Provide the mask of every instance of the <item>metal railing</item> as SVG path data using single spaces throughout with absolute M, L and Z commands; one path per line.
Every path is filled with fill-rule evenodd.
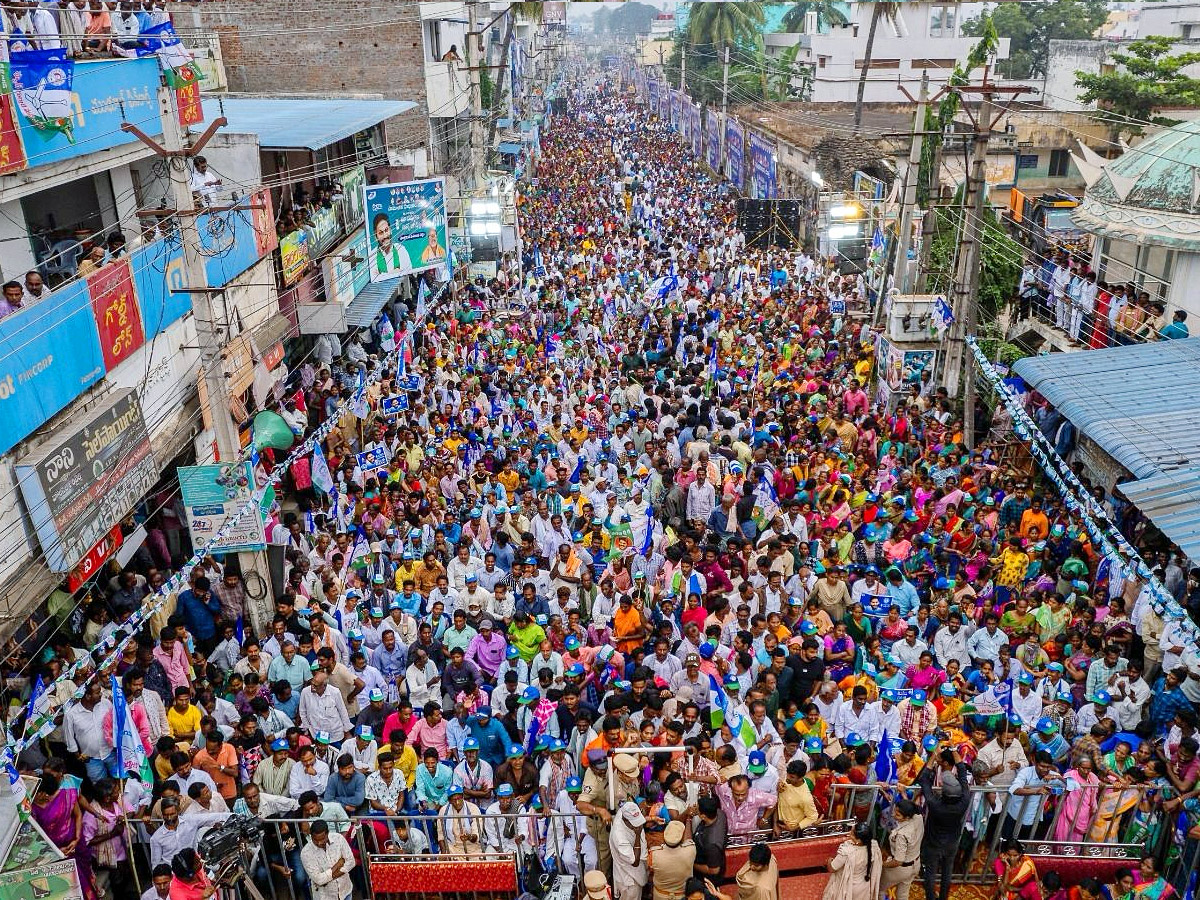
M 1133 867 L 1145 853 L 1167 860 L 1175 830 L 1161 824 L 1171 818 L 1162 811 L 1156 789 L 1145 786 L 1083 786 L 1058 794 L 1015 796 L 1006 785 L 970 786 L 971 801 L 964 816 L 959 848 L 952 869 L 955 880 L 965 882 L 993 882 L 992 864 L 1007 838 L 1021 839 L 1029 855 L 1036 857 L 1084 857 L 1127 861 Z M 871 823 L 881 835 L 893 826 L 892 804 L 903 797 L 912 800 L 923 811 L 925 804 L 919 786 L 834 784 L 830 793 L 830 815 Z M 1169 877 L 1181 876 L 1184 887 L 1200 850 L 1200 843 L 1194 848 L 1183 848 L 1173 856 L 1175 863 Z
M 1200 860 L 1200 839 L 1188 837 L 1188 827 L 1177 827 L 1178 811 L 1162 808 L 1163 792 L 1152 786 L 1086 785 L 1062 794 L 1012 796 L 1007 785 L 970 787 L 971 800 L 964 816 L 959 846 L 952 865 L 952 877 L 958 882 L 993 883 L 993 864 L 1006 838 L 1021 838 L 1028 854 L 1037 859 L 1096 859 L 1135 867 L 1143 854 L 1166 862 L 1165 876 L 1181 891 Z M 366 861 L 513 860 L 519 874 L 526 873 L 535 854 L 543 870 L 580 875 L 594 859 L 595 848 L 589 833 L 595 824 L 577 813 L 520 810 L 505 814 L 467 813 L 452 816 L 415 812 L 394 817 L 367 815 L 325 820 L 351 842 L 359 862 L 350 875 L 365 897 L 371 891 Z M 858 820 L 872 824 L 880 838 L 895 825 L 891 804 L 904 796 L 925 807 L 918 786 L 833 784 L 826 819 L 799 831 L 765 829 L 729 837 L 727 848 L 847 835 Z M 269 900 L 304 900 L 308 892 L 299 853 L 314 818 L 267 818 L 263 843 L 246 862 L 247 870 Z M 161 820 L 132 820 L 126 829 L 138 892 L 149 881 L 150 859 L 149 831 L 161 825 Z M 475 840 L 455 845 L 447 840 L 446 821 L 471 821 Z M 579 824 L 585 825 L 580 834 L 565 834 Z M 1187 821 L 1200 826 L 1200 810 Z

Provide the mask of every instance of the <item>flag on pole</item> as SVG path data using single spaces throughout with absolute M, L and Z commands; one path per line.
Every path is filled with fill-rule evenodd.
M 145 42 L 148 53 L 157 56 L 168 86 L 172 88 L 179 88 L 203 79 L 203 75 L 191 51 L 178 39 L 171 22 L 168 21 L 141 31 L 140 39 Z
M 144 784 L 152 784 L 153 776 L 145 750 L 140 737 L 135 729 L 122 687 L 114 674 L 111 678 L 111 687 L 113 710 L 113 740 L 117 761 L 117 770 L 122 779 L 131 773 L 137 774 Z
M 30 725 L 38 715 L 49 712 L 49 698 L 46 694 L 43 677 L 39 675 L 34 683 L 27 707 L 23 733 L 28 734 Z
M 422 278 L 419 286 L 418 297 L 414 317 L 417 324 L 422 324 L 427 314 L 428 286 Z
M 581 453 L 578 458 L 577 463 L 571 475 L 569 480 L 571 484 L 579 484 L 586 460 L 586 457 Z
M 724 722 L 728 707 L 726 695 L 721 685 L 714 675 L 708 674 L 709 688 L 710 727 L 715 732 Z
M 892 784 L 897 778 L 897 768 L 890 751 L 889 734 L 885 729 L 879 744 L 880 750 L 875 762 L 875 773 L 878 782 L 882 784 Z
M 319 441 L 314 446 L 312 457 L 311 476 L 314 485 L 327 495 L 332 495 L 334 491 L 334 481 Z
M 645 538 L 639 552 L 642 557 L 648 558 L 651 552 L 654 536 L 654 511 L 652 506 L 648 506 L 646 514 L 646 533 Z

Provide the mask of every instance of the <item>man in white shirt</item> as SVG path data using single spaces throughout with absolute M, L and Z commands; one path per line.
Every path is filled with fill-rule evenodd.
M 194 162 L 194 169 L 189 179 L 192 192 L 198 199 L 200 203 L 206 206 L 212 206 L 216 199 L 218 190 L 223 181 L 210 169 L 204 156 L 196 156 Z
M 312 885 L 312 900 L 347 900 L 354 889 L 348 873 L 355 867 L 354 857 L 344 837 L 336 832 L 330 830 L 329 823 L 323 820 L 317 820 L 310 826 L 310 840 L 301 851 L 301 861 Z
M 315 749 L 310 745 L 306 745 L 299 749 L 299 759 L 290 772 L 288 784 L 288 795 L 297 800 L 306 791 L 313 791 L 323 797 L 328 783 L 330 771 L 329 765 L 316 757 Z
M 877 718 L 875 712 L 867 703 L 867 691 L 865 687 L 858 686 L 853 689 L 851 702 L 840 706 L 835 720 L 832 724 L 834 736 L 843 740 L 853 732 L 866 739 L 877 730 Z
M 340 691 L 328 689 L 328 674 L 323 670 L 319 669 L 313 673 L 312 680 L 301 692 L 298 714 L 301 724 L 314 737 L 319 732 L 327 732 L 332 743 L 340 743 L 352 727 L 346 706 Z

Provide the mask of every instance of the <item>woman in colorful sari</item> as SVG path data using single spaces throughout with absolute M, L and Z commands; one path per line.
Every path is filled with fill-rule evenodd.
M 993 868 L 998 880 L 996 900 L 1041 900 L 1038 874 L 1032 859 L 1025 854 L 1023 845 L 1018 841 L 1005 842 L 1001 852 L 993 863 Z
M 1122 867 L 1115 870 L 1112 884 L 1104 885 L 1101 890 L 1102 897 L 1106 900 L 1134 900 L 1135 894 L 1135 877 L 1129 868 Z
M 1141 770 L 1134 769 L 1123 775 L 1110 777 L 1110 787 L 1102 791 L 1094 821 L 1088 836 L 1088 841 L 1099 842 L 1114 841 L 1119 834 L 1120 823 L 1123 816 L 1137 805 L 1141 796 L 1140 785 L 1145 784 L 1146 776 Z
M 97 896 L 92 876 L 91 856 L 87 843 L 82 840 L 83 812 L 79 802 L 79 792 L 76 787 L 66 785 L 53 775 L 44 775 L 34 794 L 31 810 L 34 819 L 53 843 L 68 857 L 75 857 L 85 900 L 96 900 Z
M 848 636 L 845 621 L 834 622 L 832 633 L 825 636 L 824 641 L 825 651 L 824 655 L 827 677 L 834 681 L 838 682 L 847 677 L 852 677 L 854 673 L 855 647 L 854 640 Z
M 1152 855 L 1144 855 L 1141 860 L 1139 868 L 1134 872 L 1135 884 L 1135 897 L 1139 900 L 1174 900 L 1176 892 L 1173 886 L 1160 874 L 1156 857 Z
M 1065 775 L 1067 790 L 1061 797 L 1059 810 L 1054 831 L 1054 840 L 1064 842 L 1081 842 L 1085 841 L 1092 818 L 1098 806 L 1101 783 L 1095 772 L 1092 756 L 1080 755 Z

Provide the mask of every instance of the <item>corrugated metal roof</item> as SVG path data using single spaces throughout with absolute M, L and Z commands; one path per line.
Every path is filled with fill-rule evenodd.
M 1138 345 L 1025 358 L 1016 363 L 1013 370 L 1042 395 L 1073 424 L 1140 479 L 1190 467 L 1200 467 L 1200 337 Z
M 221 99 L 211 98 L 203 100 L 205 120 L 211 121 L 223 113 L 228 120 L 227 131 L 258 135 L 261 148 L 307 148 L 311 150 L 320 149 L 414 108 L 416 104 L 409 101 L 386 100 L 258 97 L 230 97 Z
M 1200 467 L 1194 467 L 1119 485 L 1121 491 L 1171 540 L 1176 543 L 1189 559 L 1200 560 Z
M 393 279 L 371 283 L 364 287 L 347 306 L 345 318 L 347 325 L 353 328 L 366 328 L 371 324 L 387 302 L 399 287 L 400 279 Z

